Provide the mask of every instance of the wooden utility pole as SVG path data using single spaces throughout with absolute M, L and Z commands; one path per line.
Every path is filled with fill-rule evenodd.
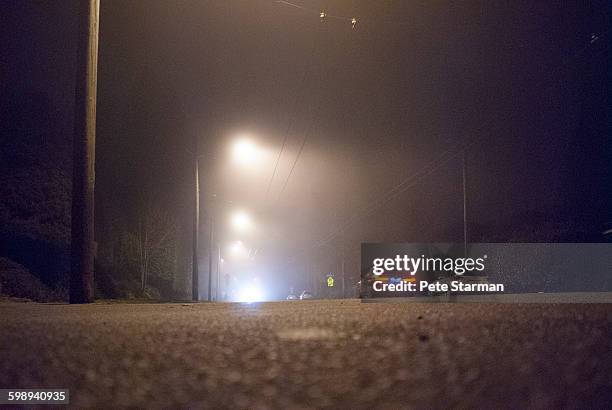
M 93 299 L 94 241 L 94 201 L 95 155 L 96 106 L 99 21 L 99 0 L 79 0 L 79 29 L 77 43 L 78 47 L 76 77 L 74 129 L 73 142 L 73 174 L 71 232 L 71 252 L 70 303 L 91 303 Z
M 198 148 L 197 139 L 196 140 L 196 145 L 194 175 L 195 182 L 194 203 L 193 232 L 192 249 L 192 300 L 195 302 L 199 301 L 199 268 L 198 264 L 199 258 L 199 229 L 200 225 L 199 221 L 200 209 L 200 199 L 199 176 L 199 158 L 197 148 Z
M 217 248 L 217 253 L 216 274 L 215 295 L 215 300 L 217 301 L 221 300 L 219 296 L 220 283 L 221 277 L 221 250 L 219 245 Z
M 342 227 L 341 234 L 341 291 L 342 293 L 341 298 L 346 298 L 345 287 L 345 235 L 345 231 L 344 227 Z
M 214 226 L 215 223 L 214 218 L 214 206 L 210 206 L 209 229 L 208 264 L 208 297 L 207 299 L 209 302 L 212 301 L 212 284 L 213 266 L 213 262 Z
M 464 257 L 468 257 L 468 232 L 467 217 L 468 219 L 467 210 L 467 161 L 466 154 L 467 156 L 465 145 L 462 154 L 462 180 L 463 202 L 463 242 Z

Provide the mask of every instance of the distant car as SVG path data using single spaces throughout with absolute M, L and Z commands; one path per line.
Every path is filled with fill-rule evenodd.
M 286 300 L 297 300 L 298 298 L 297 296 L 293 294 L 289 294 L 286 298 Z
M 300 296 L 300 300 L 311 299 L 313 298 L 313 296 L 311 292 L 305 290 L 305 291 L 302 292 Z

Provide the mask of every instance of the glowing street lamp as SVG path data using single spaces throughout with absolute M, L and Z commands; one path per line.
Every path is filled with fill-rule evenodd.
M 254 260 L 253 249 L 247 247 L 242 241 L 239 240 L 234 242 L 229 245 L 229 253 L 233 256 L 235 260 L 240 260 L 245 261 L 250 260 Z
M 240 251 L 243 251 L 244 247 L 242 242 L 241 241 L 237 241 L 233 243 L 230 248 L 232 253 L 234 254 L 238 254 L 242 252 Z
M 244 166 L 252 164 L 256 162 L 260 156 L 260 150 L 255 143 L 251 140 L 247 138 L 241 138 L 234 143 L 232 149 L 232 153 L 233 159 L 236 163 Z
M 238 211 L 233 214 L 231 218 L 231 223 L 233 227 L 237 230 L 242 231 L 246 231 L 252 227 L 252 222 L 250 216 L 246 213 L 242 211 Z

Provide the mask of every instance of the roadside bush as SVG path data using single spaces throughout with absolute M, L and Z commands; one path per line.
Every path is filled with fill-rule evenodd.
M 0 257 L 0 294 L 6 296 L 29 299 L 35 301 L 44 302 L 63 301 L 67 301 L 67 290 L 64 288 L 51 288 L 47 286 L 23 266 L 4 257 Z

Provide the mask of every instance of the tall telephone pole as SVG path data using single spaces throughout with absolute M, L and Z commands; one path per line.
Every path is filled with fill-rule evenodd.
M 468 219 L 467 210 L 467 165 L 466 150 L 464 146 L 462 154 L 462 180 L 463 202 L 463 243 L 464 257 L 468 257 L 468 226 L 467 217 Z
M 211 206 L 209 226 L 208 263 L 208 297 L 207 299 L 209 302 L 212 301 L 212 280 L 213 268 L 214 230 L 214 223 L 215 225 L 214 216 L 214 206 Z
M 79 21 L 75 100 L 75 110 L 73 144 L 73 173 L 71 235 L 71 256 L 70 303 L 91 303 L 93 299 L 94 241 L 94 201 L 96 112 L 99 17 L 99 0 L 79 0 Z
M 197 137 L 195 137 L 194 180 L 195 185 L 194 196 L 193 225 L 192 254 L 192 301 L 196 302 L 199 301 L 199 268 L 198 264 L 199 258 L 199 249 L 200 207 L 200 197 L 199 174 L 199 146 Z

